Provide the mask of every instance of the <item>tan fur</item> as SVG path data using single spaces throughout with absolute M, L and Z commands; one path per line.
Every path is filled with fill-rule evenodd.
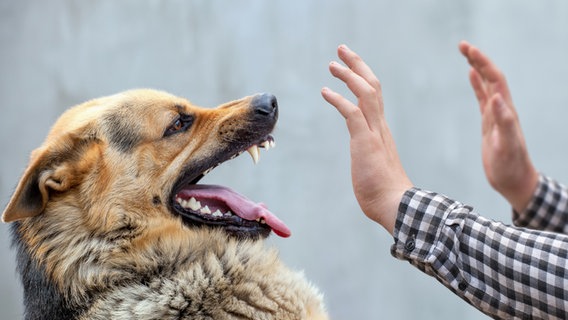
M 148 90 L 136 90 L 90 101 L 69 110 L 55 124 L 42 146 L 33 152 L 29 165 L 2 216 L 5 222 L 17 221 L 14 231 L 19 237 L 16 244 L 22 246 L 21 254 L 28 254 L 48 282 L 52 283 L 65 302 L 65 306 L 78 308 L 77 318 L 85 319 L 327 319 L 318 291 L 305 280 L 302 274 L 291 271 L 280 262 L 274 249 L 266 248 L 262 240 L 239 240 L 218 229 L 186 227 L 180 218 L 171 214 L 167 205 L 174 182 L 187 166 L 209 158 L 222 146 L 229 144 L 244 123 L 252 96 L 211 109 L 198 108 L 185 100 L 163 92 Z M 164 131 L 180 111 L 194 115 L 194 122 L 188 132 L 163 139 Z

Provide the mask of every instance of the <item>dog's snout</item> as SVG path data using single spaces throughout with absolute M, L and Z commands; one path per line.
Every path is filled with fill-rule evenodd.
M 274 95 L 266 93 L 255 96 L 251 102 L 251 106 L 256 114 L 273 117 L 277 114 L 277 110 L 278 106 L 276 97 Z

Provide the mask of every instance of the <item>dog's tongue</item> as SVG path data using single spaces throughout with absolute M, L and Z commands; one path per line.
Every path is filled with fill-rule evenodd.
M 189 188 L 185 189 L 180 192 L 180 196 L 187 198 L 193 197 L 211 199 L 222 201 L 228 206 L 233 213 L 242 218 L 247 220 L 254 221 L 260 218 L 264 219 L 267 225 L 271 227 L 276 234 L 282 237 L 289 237 L 291 233 L 290 229 L 279 219 L 275 215 L 271 213 L 263 203 L 255 203 L 244 196 L 227 187 L 216 185 L 200 185 L 193 185 Z

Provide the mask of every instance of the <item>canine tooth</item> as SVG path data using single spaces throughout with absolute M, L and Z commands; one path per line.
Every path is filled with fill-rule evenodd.
M 201 208 L 200 212 L 204 214 L 211 214 L 211 212 L 210 208 L 206 205 L 205 207 Z
M 221 210 L 216 210 L 212 215 L 215 217 L 220 217 L 224 215 L 219 211 Z
M 189 201 L 187 205 L 190 209 L 196 211 L 200 209 L 201 207 L 201 205 L 199 201 L 196 201 L 196 200 L 193 196 Z
M 259 160 L 259 149 L 258 145 L 254 145 L 247 149 L 247 151 L 251 156 L 253 160 L 254 163 L 257 164 Z
M 265 220 L 263 219 L 265 218 L 260 218 L 260 223 L 262 224 L 266 224 Z
M 265 148 L 266 150 L 270 149 L 270 143 L 267 139 L 266 141 L 262 142 L 261 147 Z

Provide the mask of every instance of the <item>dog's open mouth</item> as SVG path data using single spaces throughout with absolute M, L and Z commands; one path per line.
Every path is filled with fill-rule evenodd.
M 217 160 L 220 161 L 208 168 L 194 178 L 190 177 L 182 178 L 174 189 L 173 208 L 182 218 L 185 223 L 195 226 L 223 227 L 227 233 L 241 238 L 262 237 L 267 237 L 272 229 L 278 236 L 287 237 L 291 234 L 290 229 L 261 203 L 255 203 L 233 190 L 227 187 L 215 185 L 196 184 L 200 179 L 221 163 L 236 157 L 246 150 L 251 156 L 255 165 L 258 161 L 260 148 L 269 149 L 274 147 L 274 138 L 269 135 L 248 147 L 236 149 L 234 153 L 227 153 L 226 157 Z

